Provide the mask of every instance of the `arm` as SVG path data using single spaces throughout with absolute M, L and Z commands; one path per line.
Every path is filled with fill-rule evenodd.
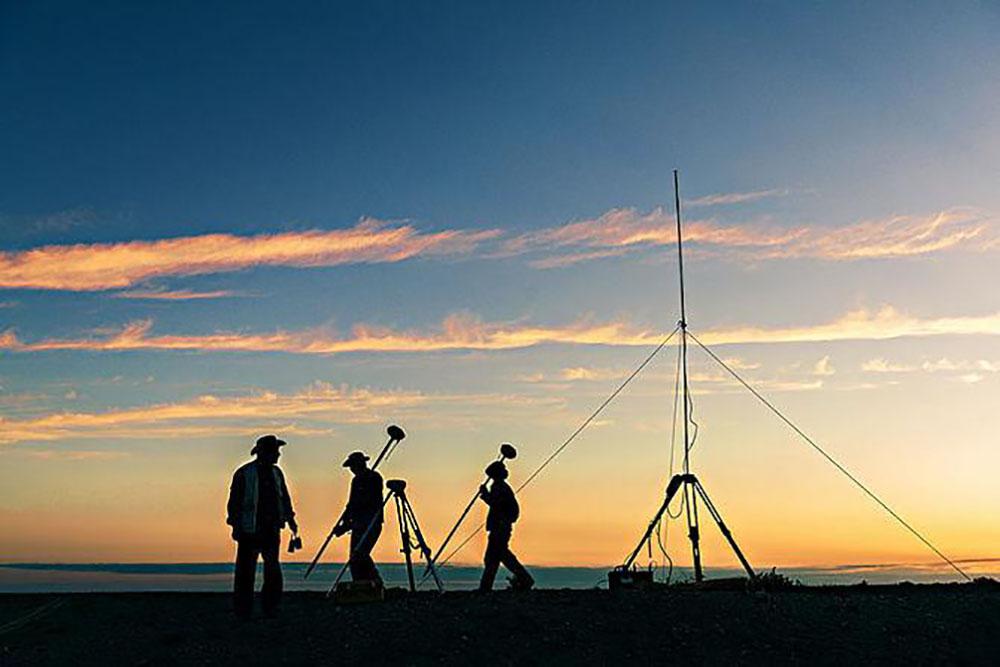
M 343 535 L 350 530 L 352 513 L 354 506 L 354 500 L 356 496 L 355 486 L 357 482 L 357 477 L 351 480 L 348 501 L 339 519 L 335 525 L 332 533 L 337 536 Z
M 234 475 L 231 483 L 229 496 L 227 504 L 227 516 L 226 523 L 232 527 L 232 531 L 234 539 L 240 524 L 242 509 L 242 505 L 245 489 L 245 480 L 239 469 Z
M 298 533 L 298 526 L 296 520 L 291 497 L 283 473 L 281 475 L 281 481 L 283 489 L 282 499 L 283 497 L 283 513 L 289 527 L 294 533 Z
M 484 501 L 484 503 L 491 507 L 495 499 L 494 494 L 487 488 L 486 484 L 482 484 L 479 488 L 479 498 Z

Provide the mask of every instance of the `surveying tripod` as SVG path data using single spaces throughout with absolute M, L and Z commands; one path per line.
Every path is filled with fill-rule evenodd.
M 417 549 L 427 564 L 428 570 L 434 579 L 438 592 L 443 592 L 443 584 L 433 563 L 432 552 L 422 534 L 413 509 L 405 493 L 406 480 L 394 479 L 386 482 L 388 490 L 382 504 L 383 511 L 390 499 L 394 499 L 402 546 L 401 551 L 404 555 L 410 591 L 415 593 L 416 587 L 412 559 L 412 550 Z M 327 594 L 327 598 L 333 593 L 349 566 L 351 559 L 355 555 L 353 550 L 341 569 Z M 368 525 L 358 543 L 363 544 L 378 520 L 377 514 Z
M 709 512 L 752 581 L 757 576 L 748 562 L 701 483 L 692 473 L 674 475 L 668 485 L 663 503 L 651 521 L 639 543 L 620 569 L 626 571 L 632 566 L 643 546 L 652 536 L 653 532 L 659 524 L 663 514 L 667 511 L 672 500 L 683 486 L 686 494 L 690 491 L 700 496 Z M 699 539 L 700 541 L 699 528 L 697 522 L 690 522 L 689 527 L 689 536 L 694 553 L 695 573 L 696 581 L 702 581 Z

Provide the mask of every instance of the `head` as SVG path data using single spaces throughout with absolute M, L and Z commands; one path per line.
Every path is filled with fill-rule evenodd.
M 368 469 L 367 462 L 370 458 L 362 452 L 356 451 L 351 453 L 343 463 L 343 467 L 350 469 L 353 474 L 357 475 Z
M 258 461 L 267 464 L 276 464 L 280 457 L 280 448 L 288 443 L 279 439 L 274 435 L 266 435 L 259 438 L 250 453 L 256 455 Z
M 485 473 L 491 480 L 506 480 L 509 475 L 507 468 L 502 461 L 494 461 L 485 469 Z

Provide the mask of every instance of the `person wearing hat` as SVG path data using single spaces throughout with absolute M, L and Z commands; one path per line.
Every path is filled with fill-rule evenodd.
M 282 573 L 279 561 L 280 547 L 280 531 L 287 524 L 296 535 L 298 531 L 291 500 L 283 473 L 276 465 L 280 455 L 280 448 L 288 443 L 272 435 L 259 437 L 251 451 L 256 458 L 237 469 L 233 476 L 227 508 L 227 524 L 231 526 L 232 537 L 237 543 L 234 579 L 234 610 L 240 618 L 249 618 L 252 609 L 257 561 L 262 557 L 264 562 L 263 581 L 261 592 L 263 610 L 269 618 L 277 614 L 283 587 Z
M 354 475 L 350 487 L 349 499 L 341 519 L 334 529 L 334 534 L 338 536 L 351 532 L 349 565 L 353 581 L 372 581 L 381 586 L 382 580 L 373 560 L 370 555 L 380 536 L 384 520 L 383 479 L 378 472 L 369 468 L 367 464 L 369 457 L 359 450 L 350 454 L 343 463 L 343 467 L 349 468 Z
M 491 591 L 499 567 L 502 563 L 513 575 L 510 586 L 516 590 L 529 590 L 534 584 L 534 580 L 509 548 L 513 525 L 519 517 L 520 509 L 514 492 L 506 481 L 509 474 L 503 461 L 494 461 L 486 468 L 485 473 L 493 481 L 489 489 L 485 484 L 480 486 L 479 496 L 489 507 L 486 523 L 488 539 L 484 560 L 484 568 L 479 589 L 481 593 Z

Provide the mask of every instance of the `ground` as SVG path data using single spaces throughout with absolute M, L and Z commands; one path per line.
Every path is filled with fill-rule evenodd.
M 613 593 L 601 590 L 544 590 L 518 594 L 503 592 L 484 597 L 471 593 L 399 595 L 383 603 L 340 607 L 313 593 L 287 593 L 280 618 L 239 622 L 231 615 L 226 594 L 146 594 L 0 595 L 0 664 L 212 664 L 242 662 L 413 664 L 612 664 L 638 661 L 642 663 L 752 663 L 785 664 L 931 663 L 1000 664 L 1000 587 L 992 583 L 963 585 L 916 585 L 801 588 L 771 592 L 671 590 Z

